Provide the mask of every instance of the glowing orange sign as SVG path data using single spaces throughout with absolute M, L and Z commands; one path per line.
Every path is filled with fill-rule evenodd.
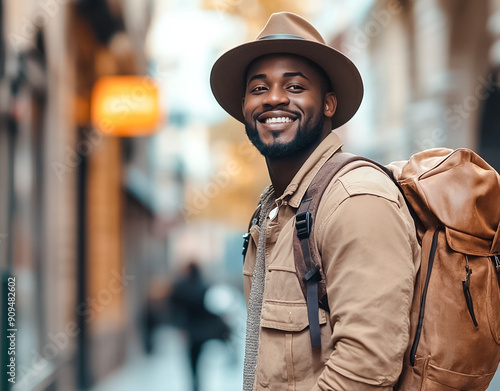
M 100 78 L 96 83 L 92 91 L 91 108 L 91 117 L 93 125 L 105 135 L 128 137 L 129 136 L 142 136 L 149 135 L 155 132 L 161 119 L 158 88 L 151 78 L 137 76 L 114 76 Z

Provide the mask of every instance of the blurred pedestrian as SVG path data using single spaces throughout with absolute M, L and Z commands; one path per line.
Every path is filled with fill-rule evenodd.
M 225 340 L 229 338 L 230 330 L 222 318 L 208 311 L 205 306 L 205 295 L 209 287 L 203 278 L 199 265 L 194 261 L 190 261 L 184 269 L 179 279 L 175 282 L 170 295 L 171 316 L 175 318 L 175 324 L 181 328 L 186 332 L 188 347 L 188 351 L 192 373 L 193 385 L 193 390 L 198 391 L 200 382 L 199 375 L 199 359 L 204 343 L 212 339 L 218 339 Z
M 245 294 L 248 306 L 243 389 L 248 390 L 390 390 L 399 377 L 409 339 L 409 316 L 415 276 L 420 260 L 420 250 L 416 237 L 413 220 L 401 194 L 391 179 L 374 165 L 348 165 L 329 184 L 318 206 L 315 221 L 307 220 L 309 198 L 302 200 L 314 177 L 327 161 L 341 151 L 342 142 L 332 130 L 346 123 L 357 111 L 363 97 L 363 84 L 357 68 L 345 55 L 328 46 L 315 28 L 298 15 L 284 12 L 272 15 L 256 40 L 238 46 L 224 53 L 213 66 L 211 76 L 212 91 L 223 108 L 244 125 L 248 138 L 266 159 L 271 185 L 262 194 L 260 205 L 251 223 L 244 266 Z M 303 279 L 297 279 L 294 251 L 301 251 L 305 268 L 307 248 L 293 249 L 294 236 L 309 236 L 321 257 L 318 267 L 303 275 L 309 286 L 319 291 L 307 290 L 307 305 L 301 286 Z M 299 206 L 304 206 L 307 212 L 300 212 L 301 234 L 297 235 Z

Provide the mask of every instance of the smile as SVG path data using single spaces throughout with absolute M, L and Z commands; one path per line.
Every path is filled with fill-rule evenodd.
M 283 110 L 275 110 L 271 111 L 267 111 L 261 114 L 257 117 L 257 121 L 263 124 L 273 125 L 280 124 L 288 124 L 292 123 L 296 121 L 298 117 L 294 114 Z
M 294 121 L 290 118 L 288 117 L 269 117 L 271 118 L 267 118 L 265 121 L 266 124 L 273 123 L 290 123 Z

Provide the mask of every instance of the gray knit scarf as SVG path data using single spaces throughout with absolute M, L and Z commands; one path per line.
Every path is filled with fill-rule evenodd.
M 253 274 L 252 283 L 249 298 L 247 320 L 243 381 L 243 391 L 252 391 L 254 383 L 258 352 L 259 343 L 260 321 L 265 281 L 265 251 L 266 235 L 267 217 L 274 204 L 274 192 L 272 187 L 267 187 L 261 198 L 261 208 L 259 218 L 260 231 L 256 255 L 256 262 Z

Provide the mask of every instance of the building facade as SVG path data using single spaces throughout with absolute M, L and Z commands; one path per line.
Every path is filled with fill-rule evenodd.
M 436 0 L 403 1 L 382 0 L 373 2 L 363 18 L 338 33 L 332 42 L 351 56 L 355 62 L 359 61 L 365 81 L 365 101 L 360 110 L 359 119 L 355 118 L 342 132 L 349 145 L 360 152 L 377 158 L 386 163 L 392 160 L 406 159 L 413 153 L 427 148 L 444 147 L 453 148 L 466 147 L 475 150 L 498 169 L 499 144 L 498 137 L 498 121 L 493 108 L 498 100 L 498 1 L 477 2 Z
M 15 382 L 2 371 L 0 388 L 7 390 L 68 390 L 88 388 L 123 362 L 129 336 L 141 333 L 139 318 L 129 322 L 129 309 L 126 303 L 127 291 L 140 292 L 138 273 L 126 268 L 134 263 L 124 255 L 123 243 L 127 240 L 123 222 L 128 218 L 124 207 L 127 191 L 123 185 L 124 141 L 118 137 L 108 137 L 94 128 L 90 118 L 91 94 L 94 83 L 102 76 L 119 75 L 146 75 L 147 61 L 142 50 L 150 11 L 148 2 L 106 1 L 52 1 L 1 1 L 2 33 L 0 87 L 1 92 L 0 123 L 0 267 L 3 290 L 12 277 L 16 282 L 16 359 Z M 5 291 L 2 291 L 1 315 L 6 313 Z M 0 359 L 3 368 L 9 358 L 3 355 Z M 9 326 L 2 317 L 2 333 Z M 134 239 L 140 242 L 143 232 Z M 2 352 L 8 351 L 1 341 Z

